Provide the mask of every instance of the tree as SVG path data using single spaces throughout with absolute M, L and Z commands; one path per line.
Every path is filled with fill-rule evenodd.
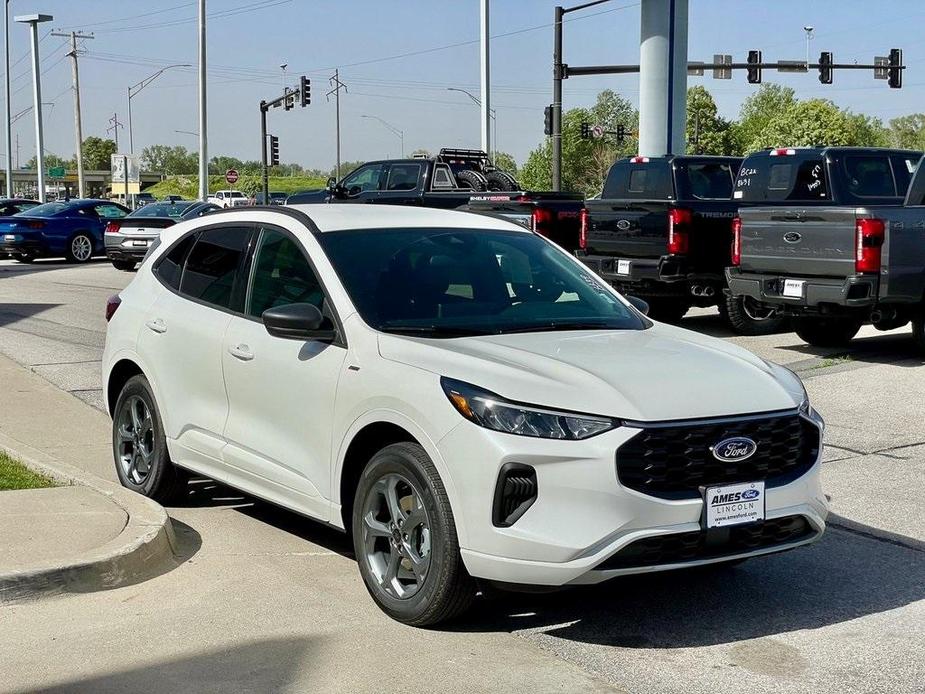
M 114 140 L 91 136 L 84 139 L 82 146 L 83 163 L 85 170 L 102 170 L 109 171 L 111 167 L 111 155 L 116 153 L 117 149 Z
M 813 99 L 797 102 L 788 108 L 783 114 L 767 123 L 750 144 L 750 151 L 772 147 L 793 146 L 846 146 L 856 144 L 857 129 L 847 114 L 830 101 L 821 99 Z
M 142 168 L 151 171 L 162 172 L 169 175 L 186 174 L 193 174 L 198 172 L 198 154 L 190 151 L 182 146 L 152 145 L 143 149 L 141 157 Z
M 515 159 L 509 153 L 496 151 L 492 160 L 492 162 L 497 168 L 509 173 L 516 177 L 518 169 Z
M 852 144 L 859 146 L 878 147 L 890 147 L 890 134 L 880 119 L 862 114 L 854 113 L 845 109 L 844 113 L 852 132 Z
M 745 154 L 759 148 L 754 145 L 762 131 L 766 128 L 771 121 L 780 117 L 796 104 L 797 100 L 793 89 L 772 83 L 763 83 L 757 92 L 745 99 L 740 110 L 738 122 L 733 125 L 731 134 L 735 141 L 737 154 Z
M 44 167 L 46 171 L 53 167 L 62 167 L 72 170 L 76 168 L 76 162 L 74 158 L 66 160 L 59 156 L 58 155 L 49 153 L 44 156 Z M 37 157 L 33 155 L 25 164 L 25 169 L 36 169 Z
M 706 88 L 698 85 L 687 89 L 687 153 L 723 155 L 734 154 L 738 149 L 738 144 L 730 128 L 730 122 L 718 116 L 718 109 L 712 96 Z
M 915 113 L 891 119 L 889 123 L 888 139 L 891 145 L 896 147 L 920 150 L 925 149 L 925 113 Z
M 208 165 L 209 173 L 213 175 L 224 175 L 229 169 L 234 169 L 240 172 L 244 170 L 244 162 L 238 158 L 224 155 L 211 158 Z

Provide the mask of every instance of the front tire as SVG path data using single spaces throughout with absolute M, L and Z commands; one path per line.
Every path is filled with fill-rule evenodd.
M 150 385 L 144 375 L 136 375 L 127 381 L 119 395 L 114 411 L 112 430 L 112 439 L 114 459 L 117 475 L 122 486 L 162 503 L 167 503 L 186 495 L 188 476 L 170 461 L 163 425 Z
M 67 262 L 80 264 L 88 262 L 92 258 L 94 249 L 94 242 L 90 235 L 84 232 L 78 232 L 72 236 L 69 240 L 66 248 L 65 255 Z
M 778 310 L 763 304 L 743 295 L 727 295 L 724 304 L 725 309 L 724 316 L 735 332 L 742 335 L 756 336 L 773 334 L 780 330 L 786 319 Z
M 848 317 L 831 317 L 827 318 L 794 318 L 793 323 L 795 332 L 807 344 L 818 347 L 841 347 L 847 345 L 859 331 L 862 324 L 861 320 Z
M 453 515 L 445 489 L 434 465 L 422 447 L 415 443 L 397 443 L 384 448 L 373 456 L 362 475 L 356 491 L 352 517 L 352 532 L 354 547 L 361 575 L 372 598 L 383 611 L 397 621 L 414 626 L 430 626 L 450 619 L 466 610 L 475 597 L 476 589 L 462 562 Z

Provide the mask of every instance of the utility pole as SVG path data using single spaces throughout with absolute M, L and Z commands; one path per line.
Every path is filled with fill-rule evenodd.
M 329 82 L 334 88 L 326 94 L 326 101 L 333 93 L 335 97 L 336 113 L 336 174 L 335 178 L 339 181 L 341 172 L 341 157 L 340 118 L 339 97 L 341 88 L 347 93 L 347 86 L 339 80 L 339 70 L 335 70 L 334 76 L 330 78 Z
M 93 35 L 73 31 L 69 33 L 53 32 L 51 36 L 62 37 L 71 37 L 71 50 L 68 55 L 72 58 L 72 74 L 74 94 L 76 148 L 76 157 L 78 180 L 78 197 L 85 198 L 85 189 L 82 147 L 82 130 L 79 77 L 77 39 L 94 39 Z
M 3 10 L 4 14 L 3 21 L 5 56 L 4 86 L 5 90 L 5 142 L 7 158 L 6 165 L 6 198 L 13 198 L 13 167 L 12 163 L 11 110 L 10 68 L 9 25 L 9 0 L 3 0 L 4 4 Z M 17 155 L 17 169 L 18 167 L 18 153 Z
M 118 133 L 118 129 L 124 127 L 124 124 L 119 121 L 118 118 L 117 113 L 114 113 L 113 117 L 109 119 L 110 126 L 109 126 L 106 131 L 108 133 L 112 131 L 117 151 L 118 153 L 119 148 Z
M 209 193 L 208 170 L 207 121 L 207 87 L 206 64 L 206 0 L 199 0 L 198 18 L 199 50 L 199 166 L 199 199 L 206 202 Z
M 490 87 L 490 58 L 489 35 L 489 0 L 481 0 L 480 15 L 481 75 L 481 89 L 480 122 L 482 150 L 487 154 L 491 154 Z

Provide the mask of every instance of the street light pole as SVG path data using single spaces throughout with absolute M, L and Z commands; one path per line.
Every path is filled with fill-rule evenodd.
M 497 124 L 496 109 L 489 109 L 489 116 L 494 122 L 493 128 L 494 132 L 493 133 L 494 153 L 497 154 Z M 455 91 L 463 93 L 467 96 L 477 105 L 481 108 L 482 104 L 482 101 L 466 90 L 459 88 L 447 87 L 447 91 Z M 492 154 L 492 152 L 485 150 L 487 154 Z
M 487 153 L 491 153 L 490 112 L 490 81 L 489 12 L 489 0 L 481 0 L 480 22 L 481 38 L 481 86 L 480 121 L 482 150 Z
M 403 132 L 401 129 L 397 128 L 378 116 L 361 115 L 362 118 L 373 119 L 378 121 L 381 123 L 392 132 L 398 136 L 400 140 L 401 154 L 401 158 L 404 158 Z
M 13 183 L 12 178 L 13 174 L 12 153 L 11 113 L 10 66 L 9 27 L 9 0 L 4 0 L 4 15 L 3 19 L 4 29 L 5 63 L 4 81 L 5 95 L 5 145 L 7 155 L 5 185 L 7 198 L 13 198 Z
M 199 47 L 199 174 L 199 199 L 207 202 L 209 190 L 208 171 L 207 118 L 206 35 L 206 0 L 199 0 L 198 21 Z
M 128 87 L 128 125 L 130 149 L 130 153 L 134 154 L 133 141 L 133 136 L 131 100 L 135 96 L 167 70 L 174 68 L 187 67 L 192 67 L 192 64 L 173 64 L 165 67 L 152 74 L 134 85 Z
M 41 90 L 41 80 L 39 54 L 38 24 L 52 20 L 54 16 L 42 14 L 20 15 L 13 19 L 17 22 L 30 25 L 31 35 L 31 53 L 33 73 L 33 89 L 36 136 L 36 150 L 37 184 L 40 203 L 44 203 L 46 199 L 44 167 L 44 150 Z

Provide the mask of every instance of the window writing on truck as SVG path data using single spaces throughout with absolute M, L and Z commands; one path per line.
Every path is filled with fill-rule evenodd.
M 797 160 L 787 157 L 784 161 L 756 158 L 745 159 L 736 181 L 732 199 L 757 201 L 772 200 L 803 201 L 827 200 L 830 194 L 824 161 L 820 158 Z

